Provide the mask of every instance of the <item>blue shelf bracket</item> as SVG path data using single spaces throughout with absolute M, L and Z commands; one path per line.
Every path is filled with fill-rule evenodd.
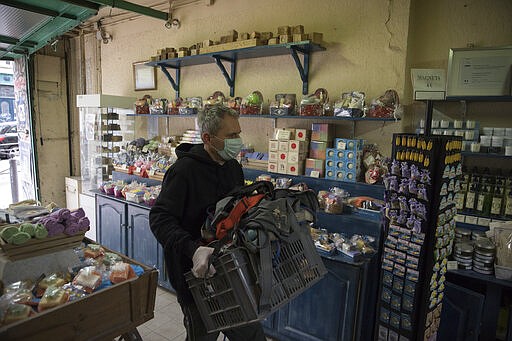
M 225 56 L 216 55 L 212 55 L 212 56 L 215 60 L 217 65 L 221 71 L 226 80 L 227 83 L 230 88 L 230 96 L 234 98 L 235 90 L 235 86 L 236 64 L 236 59 L 224 57 Z M 228 73 L 222 61 L 226 61 L 230 63 L 231 65 L 231 75 L 229 74 Z
M 303 83 L 302 94 L 307 96 L 308 92 L 308 87 L 309 65 L 309 57 L 310 53 L 308 50 L 301 48 L 297 46 L 290 46 L 290 53 L 294 60 L 302 81 Z M 302 63 L 297 53 L 301 53 L 303 56 L 303 63 Z
M 165 75 L 171 84 L 172 87 L 176 93 L 176 98 L 180 98 L 180 68 L 178 65 L 177 67 L 168 65 L 161 64 L 159 65 L 162 71 Z M 168 68 L 176 69 L 175 70 L 176 76 L 176 80 L 174 79 L 173 78 L 167 69 Z

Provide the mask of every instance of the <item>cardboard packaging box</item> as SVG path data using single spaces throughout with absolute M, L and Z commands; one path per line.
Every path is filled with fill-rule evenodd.
M 327 142 L 323 141 L 310 141 L 309 157 L 315 159 L 320 159 L 325 160 L 326 156 Z
M 277 173 L 279 173 L 286 174 L 287 172 L 287 163 L 288 162 L 279 160 L 277 164 Z
M 305 141 L 309 141 L 310 137 L 310 130 L 306 129 L 295 129 L 295 138 L 296 140 Z
M 278 140 L 291 140 L 295 139 L 295 129 L 293 128 L 275 128 L 274 131 L 274 138 Z
M 362 150 L 364 144 L 364 140 L 360 139 L 353 139 L 335 138 L 334 144 L 334 148 L 341 150 Z
M 311 136 L 311 140 L 320 141 L 331 142 L 333 139 L 334 134 L 335 130 L 335 126 L 331 124 L 325 123 L 312 123 Z
M 268 161 L 270 162 L 277 163 L 278 159 L 278 152 L 276 151 L 273 151 L 269 152 L 269 154 Z
M 278 151 L 279 145 L 279 141 L 277 140 L 272 139 L 270 140 L 269 141 L 269 152 L 272 151 Z
M 295 140 L 290 140 L 288 150 L 291 151 L 302 153 L 306 152 L 307 148 L 307 145 L 305 141 Z
M 282 141 L 280 140 L 278 144 L 278 151 L 283 152 L 287 152 L 289 149 L 289 141 L 287 140 Z
M 304 172 L 304 164 L 302 163 L 289 163 L 287 167 L 287 170 L 286 174 L 293 175 L 302 175 Z
M 269 162 L 271 161 L 268 162 L 267 171 L 277 173 L 278 168 L 277 163 L 278 162 Z

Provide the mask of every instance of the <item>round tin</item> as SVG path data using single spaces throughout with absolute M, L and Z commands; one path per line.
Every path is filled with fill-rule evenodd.
M 488 275 L 492 275 L 494 272 L 493 268 L 489 269 L 485 269 L 474 266 L 473 269 L 474 271 L 479 273 Z
M 455 230 L 456 235 L 458 235 L 466 237 L 470 237 L 471 235 L 471 230 L 463 228 L 457 227 Z
M 484 231 L 473 230 L 471 234 L 471 236 L 472 240 L 476 240 L 482 238 L 486 238 L 486 235 Z
M 475 254 L 477 254 L 484 257 L 494 257 L 495 253 L 494 251 L 489 251 L 485 250 L 487 251 L 477 250 L 479 249 L 475 250 Z
M 461 256 L 470 257 L 474 254 L 473 253 L 474 249 L 472 245 L 468 243 L 457 243 L 454 245 L 454 249 L 456 254 L 459 253 Z
M 486 253 L 490 253 L 494 254 L 495 248 L 496 248 L 494 244 L 487 238 L 481 238 L 475 241 L 475 248 L 478 252 L 479 251 L 484 254 Z
M 483 262 L 476 259 L 474 259 L 473 262 L 474 265 L 479 267 L 479 268 L 487 270 L 489 269 L 493 269 L 494 267 L 494 263 L 492 262 Z
M 494 255 L 490 256 L 480 255 L 482 254 L 476 253 L 475 252 L 474 259 L 475 259 L 482 262 L 493 262 L 494 260 Z
M 472 269 L 472 265 L 463 265 L 459 263 L 458 266 L 459 269 L 467 270 L 471 270 Z
M 455 257 L 453 258 L 459 263 L 457 264 L 467 265 L 471 265 L 473 264 L 473 260 L 472 259 L 470 260 L 466 260 Z
M 464 260 L 472 260 L 473 258 L 473 256 L 468 256 L 462 255 L 458 252 L 455 252 L 454 254 L 454 258 L 456 258 Z

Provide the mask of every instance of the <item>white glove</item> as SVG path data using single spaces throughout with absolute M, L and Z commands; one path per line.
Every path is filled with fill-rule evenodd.
M 211 264 L 208 270 L 209 259 L 211 255 L 214 251 L 214 248 L 209 247 L 199 246 L 195 252 L 192 258 L 193 263 L 193 267 L 191 271 L 196 278 L 204 278 L 205 276 L 209 277 L 213 276 L 216 272 L 215 268 Z

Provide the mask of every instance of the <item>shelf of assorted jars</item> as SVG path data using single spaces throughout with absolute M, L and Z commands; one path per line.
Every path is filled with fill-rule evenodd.
M 241 118 L 253 118 L 276 119 L 295 119 L 324 120 L 347 121 L 380 121 L 389 122 L 400 121 L 400 118 L 385 118 L 363 117 L 353 117 L 331 116 L 312 116 L 290 115 L 266 115 L 268 114 L 244 115 L 240 115 Z M 152 117 L 177 118 L 181 117 L 186 118 L 195 117 L 198 115 L 190 114 L 180 114 L 176 115 L 162 114 L 127 114 L 127 116 L 139 116 Z

